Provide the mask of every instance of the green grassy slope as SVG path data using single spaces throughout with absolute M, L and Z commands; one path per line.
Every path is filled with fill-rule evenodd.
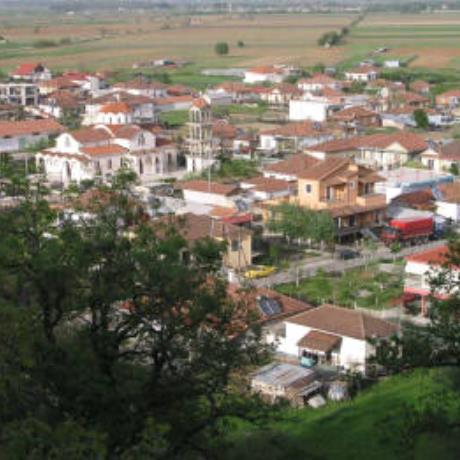
M 229 460 L 262 459 L 266 460 L 285 459 L 383 460 L 430 459 L 454 460 L 460 458 L 460 414 L 459 371 L 445 370 L 420 370 L 408 375 L 391 378 L 364 392 L 352 402 L 333 405 L 315 411 L 307 409 L 287 412 L 281 421 L 273 422 L 267 430 L 256 430 L 246 427 L 233 436 L 223 458 Z

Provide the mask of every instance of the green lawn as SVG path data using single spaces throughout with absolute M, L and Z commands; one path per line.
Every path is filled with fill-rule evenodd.
M 392 307 L 392 301 L 400 297 L 403 291 L 403 284 L 401 276 L 378 271 L 378 264 L 372 264 L 367 269 L 363 268 L 349 270 L 340 275 L 318 272 L 315 276 L 301 280 L 298 287 L 293 283 L 276 286 L 278 291 L 314 304 L 331 303 L 349 307 L 357 306 L 362 308 L 379 309 Z
M 180 111 L 164 112 L 159 114 L 159 120 L 163 123 L 167 123 L 171 127 L 176 128 L 184 125 L 188 121 L 189 115 L 187 110 L 178 110 Z
M 458 391 L 459 369 L 419 370 L 412 373 L 391 378 L 363 392 L 354 401 L 329 405 L 321 409 L 285 410 L 279 414 L 281 420 L 274 420 L 261 430 L 247 424 L 240 426 L 229 435 L 229 444 L 221 456 L 225 460 L 280 460 L 284 459 L 365 460 L 452 460 L 460 458 L 460 395 Z

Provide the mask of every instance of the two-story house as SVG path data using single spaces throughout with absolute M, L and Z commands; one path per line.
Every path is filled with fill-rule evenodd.
M 430 298 L 434 296 L 441 299 L 449 297 L 452 291 L 447 288 L 436 288 L 432 290 L 431 281 L 434 278 L 443 270 L 443 267 L 448 267 L 450 273 L 449 277 L 453 284 L 457 284 L 460 279 L 460 271 L 458 266 L 448 265 L 449 259 L 449 250 L 446 244 L 416 253 L 406 257 L 405 275 L 404 284 L 404 293 L 416 296 L 420 301 L 420 311 L 422 315 L 427 315 L 429 310 Z
M 349 158 L 329 158 L 316 164 L 299 175 L 298 182 L 298 194 L 294 201 L 301 206 L 305 206 L 310 209 L 329 212 L 335 220 L 337 229 L 337 236 L 339 240 L 349 237 L 354 237 L 365 228 L 382 225 L 387 207 L 385 194 L 375 193 L 375 183 L 384 181 L 375 171 L 356 164 Z

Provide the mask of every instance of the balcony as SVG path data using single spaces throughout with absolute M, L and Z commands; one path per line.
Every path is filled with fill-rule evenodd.
M 384 207 L 386 204 L 386 198 L 384 194 L 376 193 L 372 193 L 370 194 L 362 195 L 357 197 L 356 202 L 356 204 L 360 206 L 371 207 L 376 207 L 380 206 Z

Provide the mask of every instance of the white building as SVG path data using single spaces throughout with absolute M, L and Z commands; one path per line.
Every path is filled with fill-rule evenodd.
M 154 100 L 145 96 L 139 96 L 121 92 L 110 94 L 91 99 L 85 106 L 85 110 L 82 125 L 108 124 L 152 123 L 156 122 L 156 116 Z
M 448 297 L 457 289 L 460 273 L 458 267 L 452 266 L 449 267 L 449 274 L 445 281 L 451 284 L 452 289 L 446 288 L 437 288 L 433 291 L 431 285 L 431 280 L 441 273 L 444 265 L 448 263 L 449 250 L 445 244 L 419 252 L 406 257 L 405 275 L 404 282 L 404 293 L 414 295 L 420 298 L 420 304 L 421 314 L 425 316 L 428 312 L 430 299 L 432 295 L 440 299 L 444 299 Z
M 240 184 L 241 189 L 245 191 L 249 195 L 256 201 L 260 201 L 275 200 L 288 197 L 292 195 L 296 192 L 296 185 L 283 180 L 261 176 L 251 178 L 242 180 Z
M 244 78 L 244 82 L 251 84 L 267 82 L 272 83 L 281 83 L 289 74 L 285 67 L 265 66 L 260 66 L 249 69 L 245 72 Z
M 345 72 L 345 78 L 350 81 L 354 81 L 367 83 L 373 80 L 376 80 L 378 76 L 378 72 L 376 68 L 372 66 L 364 65 Z
M 121 167 L 128 167 L 138 174 L 139 178 L 143 183 L 167 177 L 171 173 L 177 170 L 177 151 L 175 145 L 164 139 L 160 139 L 149 131 L 143 129 L 136 125 L 121 125 L 113 126 L 97 125 L 97 126 L 63 134 L 57 138 L 56 147 L 42 151 L 36 155 L 37 165 L 46 175 L 50 181 L 62 183 L 66 185 L 73 181 L 78 183 L 83 180 L 99 178 L 103 180 L 109 180 Z
M 310 121 L 322 122 L 326 121 L 331 110 L 336 107 L 331 102 L 324 98 L 304 98 L 302 99 L 293 99 L 289 101 L 289 120 L 293 121 L 312 120 Z
M 47 68 L 41 63 L 22 63 L 12 72 L 11 77 L 16 80 L 23 80 L 25 81 L 36 82 L 44 80 L 48 80 L 52 78 L 51 71 Z
M 305 92 L 315 92 L 324 90 L 326 88 L 337 90 L 341 90 L 341 83 L 337 80 L 333 78 L 328 75 L 319 73 L 314 75 L 310 78 L 304 79 L 300 79 L 297 83 L 298 88 Z
M 203 180 L 190 180 L 180 184 L 181 190 L 182 188 L 184 200 L 188 203 L 195 203 L 203 205 L 209 205 L 230 208 L 235 208 L 235 200 L 239 198 L 240 194 L 239 186 Z
M 275 330 L 267 335 L 267 342 L 275 344 L 278 352 L 310 361 L 313 365 L 316 362 L 326 363 L 357 371 L 365 372 L 368 359 L 375 353 L 375 347 L 369 343 L 369 339 L 381 339 L 390 337 L 398 332 L 397 326 L 359 311 L 328 305 L 324 305 L 319 307 L 291 317 L 284 321 L 284 328 Z
M 37 120 L 13 121 L 4 121 L 0 122 L 0 152 L 5 153 L 19 152 L 44 140 L 48 140 L 64 131 L 65 128 L 53 119 L 41 119 Z

